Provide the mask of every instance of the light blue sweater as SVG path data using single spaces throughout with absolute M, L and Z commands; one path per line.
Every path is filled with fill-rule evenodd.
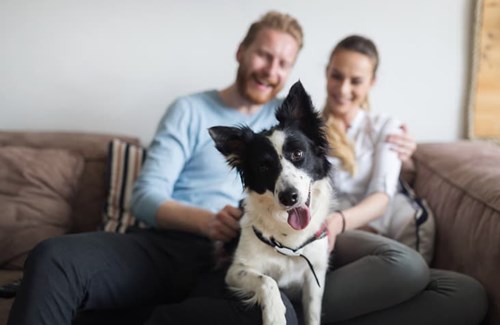
M 250 116 L 242 114 L 232 108 L 225 106 L 216 91 L 212 90 L 179 98 L 170 106 L 160 122 L 156 133 L 148 150 L 146 159 L 138 179 L 134 187 L 132 198 L 132 210 L 136 218 L 152 226 L 156 226 L 155 216 L 160 204 L 172 199 L 188 205 L 206 209 L 213 212 L 219 211 L 227 204 L 237 206 L 243 192 L 241 181 L 235 170 L 230 169 L 221 153 L 216 150 L 214 143 L 208 132 L 208 128 L 219 125 L 232 126 L 244 124 L 249 126 L 256 132 L 270 127 L 276 123 L 274 113 L 281 100 L 276 99 L 263 106 L 261 110 Z

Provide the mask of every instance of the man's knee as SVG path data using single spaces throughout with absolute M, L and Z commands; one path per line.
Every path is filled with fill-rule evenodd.
M 56 237 L 43 240 L 29 253 L 25 268 L 29 268 L 35 266 L 38 272 L 43 271 L 52 272 L 54 268 L 59 268 L 66 264 L 76 257 L 76 253 L 73 248 L 73 245 L 66 243 L 63 237 Z

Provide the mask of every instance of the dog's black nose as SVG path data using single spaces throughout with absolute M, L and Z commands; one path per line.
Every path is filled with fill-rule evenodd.
M 282 191 L 280 192 L 278 196 L 280 203 L 281 203 L 285 206 L 292 206 L 297 203 L 298 199 L 298 194 L 296 189 L 294 188 L 289 188 Z

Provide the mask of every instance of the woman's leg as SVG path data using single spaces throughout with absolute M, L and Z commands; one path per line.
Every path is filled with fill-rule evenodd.
M 156 302 L 178 301 L 187 295 L 200 271 L 206 269 L 210 252 L 210 245 L 208 241 L 199 237 L 182 233 L 147 230 L 124 235 L 111 233 L 99 232 L 63 236 L 44 241 L 33 250 L 26 263 L 23 282 L 10 314 L 9 324 L 70 324 L 79 310 L 122 308 L 137 305 L 144 305 Z
M 323 323 L 328 324 L 351 319 L 399 304 L 415 296 L 425 288 L 429 281 L 429 270 L 425 262 L 417 252 L 399 243 L 384 237 L 361 231 L 349 231 L 337 237 L 334 254 L 331 262 L 333 270 L 327 273 L 323 303 Z
M 487 309 L 487 299 L 483 287 L 474 279 L 465 275 L 449 271 L 429 270 L 419 254 L 406 246 L 381 236 L 353 230 L 338 237 L 333 260 L 333 271 L 327 274 L 323 304 L 323 324 L 351 324 L 355 325 L 370 324 L 471 324 L 479 324 L 484 317 Z
M 480 324 L 487 312 L 487 299 L 485 291 L 481 284 L 471 277 L 458 273 L 450 271 L 438 270 L 431 270 L 431 279 L 427 287 L 423 291 L 413 298 L 407 301 L 384 310 L 365 315 L 351 320 L 335 323 L 345 325 L 399 324 L 412 325 L 440 325 L 444 324 L 463 325 L 471 325 Z

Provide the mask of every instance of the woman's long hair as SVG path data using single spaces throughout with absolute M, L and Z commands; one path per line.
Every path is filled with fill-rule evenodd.
M 348 139 L 345 131 L 340 129 L 336 124 L 333 113 L 325 106 L 322 113 L 326 126 L 326 133 L 330 148 L 330 155 L 339 159 L 343 168 L 353 176 L 356 172 L 356 157 L 353 143 Z M 373 76 L 374 78 L 379 64 L 379 57 L 377 49 L 375 45 L 370 39 L 357 35 L 352 35 L 339 42 L 332 51 L 328 62 L 331 62 L 334 55 L 341 50 L 346 50 L 355 52 L 368 56 L 373 62 Z M 369 110 L 369 103 L 367 97 L 362 105 L 362 109 Z

